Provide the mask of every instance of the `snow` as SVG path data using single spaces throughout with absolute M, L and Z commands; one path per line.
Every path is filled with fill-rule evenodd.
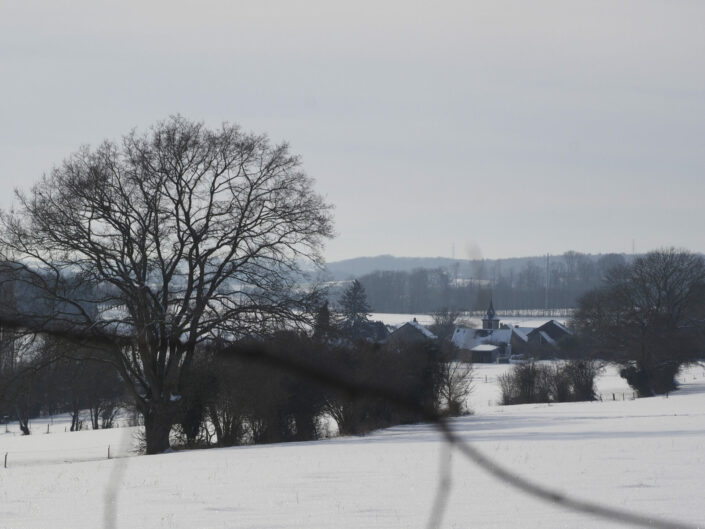
M 492 352 L 498 349 L 499 347 L 495 345 L 487 344 L 481 344 L 476 346 L 471 349 L 472 351 L 483 352 Z
M 514 406 L 504 407 L 500 406 L 501 396 L 498 380 L 499 376 L 511 370 L 514 365 L 506 364 L 473 364 L 473 391 L 467 403 L 471 410 L 477 414 L 496 413 L 502 413 L 499 409 L 510 410 L 517 410 L 522 406 Z M 596 381 L 596 387 L 597 397 L 603 401 L 617 401 L 634 400 L 635 396 L 633 391 L 618 373 L 618 368 L 612 365 L 606 365 Z M 687 370 L 680 378 L 684 382 L 700 380 L 703 385 L 703 392 L 705 392 L 705 369 L 698 367 L 694 367 Z M 682 394 L 685 389 L 680 389 Z M 702 399 L 705 401 L 705 394 Z
M 56 527 L 88 528 L 109 527 L 113 511 L 117 528 L 342 528 L 365 527 L 420 528 L 426 525 L 439 479 L 439 464 L 450 459 L 451 486 L 442 527 L 575 528 L 619 526 L 554 507 L 525 496 L 483 472 L 453 450 L 449 452 L 433 427 L 424 424 L 394 427 L 363 437 L 348 437 L 315 442 L 179 452 L 164 455 L 81 461 L 84 456 L 101 457 L 97 449 L 118 448 L 122 457 L 137 443 L 134 428 L 64 433 L 60 417 L 45 435 L 47 420 L 33 422 L 33 436 L 20 437 L 14 424 L 6 435 L 0 429 L 0 458 L 8 451 L 8 469 L 0 468 L 0 528 L 18 529 Z M 682 388 L 668 397 L 631 400 L 631 393 L 612 367 L 598 379 L 603 402 L 500 406 L 496 378 L 512 366 L 475 365 L 474 390 L 469 402 L 476 414 L 455 419 L 450 424 L 460 437 L 500 464 L 564 493 L 613 506 L 703 525 L 702 491 L 705 484 L 705 369 L 696 366 L 681 374 Z
M 560 322 L 556 320 L 551 320 L 555 325 L 565 332 L 570 333 L 570 330 L 564 325 Z
M 414 319 L 415 319 L 422 325 L 431 325 L 435 322 L 433 316 L 428 314 L 413 314 L 391 313 L 371 313 L 368 319 L 375 321 L 381 321 L 386 325 L 398 327 Z
M 452 340 L 453 344 L 462 349 L 470 350 L 479 345 L 488 343 L 493 344 L 497 344 L 501 343 L 510 344 L 513 329 L 476 329 L 472 328 L 456 327 Z
M 433 340 L 437 339 L 437 336 L 430 331 L 416 320 L 413 320 L 405 323 L 412 326 L 420 332 L 427 338 Z
M 555 345 L 555 341 L 545 332 L 543 331 L 539 331 L 539 333 L 542 338 L 545 342 L 546 343 L 553 345 Z
M 528 342 L 528 334 L 534 330 L 536 328 L 528 327 L 523 327 L 515 326 L 511 328 L 516 336 L 517 335 L 520 338 L 525 342 Z

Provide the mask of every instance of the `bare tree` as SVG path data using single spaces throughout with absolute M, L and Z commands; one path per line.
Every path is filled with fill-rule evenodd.
M 630 264 L 612 269 L 607 275 L 605 285 L 601 288 L 590 292 L 582 298 L 573 321 L 584 349 L 596 356 L 618 362 L 624 366 L 622 374 L 641 395 L 651 395 L 676 389 L 675 377 L 682 364 L 698 359 L 705 348 L 705 260 L 702 256 L 674 249 L 666 249 L 652 252 L 637 258 Z
M 19 211 L 3 214 L 0 248 L 8 269 L 45 297 L 42 310 L 53 308 L 47 322 L 120 336 L 120 343 L 112 349 L 112 358 L 144 418 L 147 453 L 157 453 L 169 448 L 169 433 L 178 413 L 180 390 L 188 375 L 199 345 L 215 337 L 233 337 L 252 334 L 293 321 L 302 321 L 314 293 L 298 288 L 306 261 L 319 266 L 322 242 L 333 233 L 329 206 L 312 190 L 312 180 L 302 172 L 299 157 L 290 154 L 287 144 L 272 146 L 266 137 L 241 132 L 236 126 L 226 124 L 214 131 L 178 116 L 156 124 L 143 136 L 132 132 L 117 143 L 107 141 L 94 149 L 84 147 L 46 175 L 28 194 L 18 193 Z
M 473 368 L 472 364 L 461 362 L 448 358 L 440 366 L 439 397 L 439 405 L 443 407 L 448 415 L 453 416 L 461 415 L 469 411 L 467 408 L 467 399 L 472 391 L 473 387 L 472 381 L 473 375 Z
M 446 308 L 444 308 L 433 314 L 433 323 L 429 328 L 440 340 L 449 342 L 452 338 L 460 316 L 460 312 Z

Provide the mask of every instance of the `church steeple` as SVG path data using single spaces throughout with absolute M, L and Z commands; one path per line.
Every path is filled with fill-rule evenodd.
M 496 315 L 496 313 L 493 306 L 493 301 L 491 298 L 490 301 L 489 307 L 486 314 L 488 319 L 494 319 L 494 318 Z
M 490 299 L 490 303 L 487 311 L 485 316 L 482 320 L 483 324 L 483 329 L 498 329 L 500 320 L 497 316 L 494 308 L 492 299 Z

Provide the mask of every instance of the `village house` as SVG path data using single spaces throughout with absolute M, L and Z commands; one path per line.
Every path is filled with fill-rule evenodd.
M 563 337 L 571 334 L 567 328 L 555 320 L 551 320 L 537 328 L 527 327 L 502 325 L 491 300 L 488 309 L 482 320 L 482 328 L 478 329 L 463 327 L 457 327 L 453 333 L 452 342 L 459 350 L 458 356 L 461 361 L 480 363 L 508 362 L 513 359 L 518 359 L 530 354 L 544 353 L 554 350 L 558 341 Z
M 406 344 L 411 343 L 419 343 L 429 341 L 437 340 L 437 336 L 418 322 L 415 317 L 412 321 L 404 323 L 390 334 L 387 340 L 388 343 Z

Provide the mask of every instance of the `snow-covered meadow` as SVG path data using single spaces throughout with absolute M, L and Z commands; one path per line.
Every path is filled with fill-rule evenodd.
M 439 482 L 439 464 L 450 457 L 451 486 L 442 527 L 618 527 L 597 519 L 585 517 L 529 498 L 484 473 L 445 444 L 431 425 L 398 426 L 363 437 L 337 438 L 316 442 L 179 452 L 155 456 L 130 456 L 130 449 L 135 443 L 135 428 L 64 433 L 60 417 L 47 427 L 47 420 L 33 422 L 33 436 L 19 437 L 13 424 L 0 432 L 0 458 L 8 453 L 8 469 L 0 468 L 0 527 L 9 529 L 58 527 L 183 528 L 425 527 Z M 496 378 L 510 366 L 478 365 L 475 372 L 475 389 L 469 401 L 476 414 L 451 421 L 458 435 L 501 464 L 564 493 L 652 515 L 674 518 L 702 527 L 705 522 L 705 368 L 693 366 L 681 374 L 681 389 L 667 397 L 631 400 L 631 392 L 611 367 L 597 381 L 604 401 L 545 405 L 500 406 Z M 124 456 L 107 460 L 108 444 L 115 455 Z

